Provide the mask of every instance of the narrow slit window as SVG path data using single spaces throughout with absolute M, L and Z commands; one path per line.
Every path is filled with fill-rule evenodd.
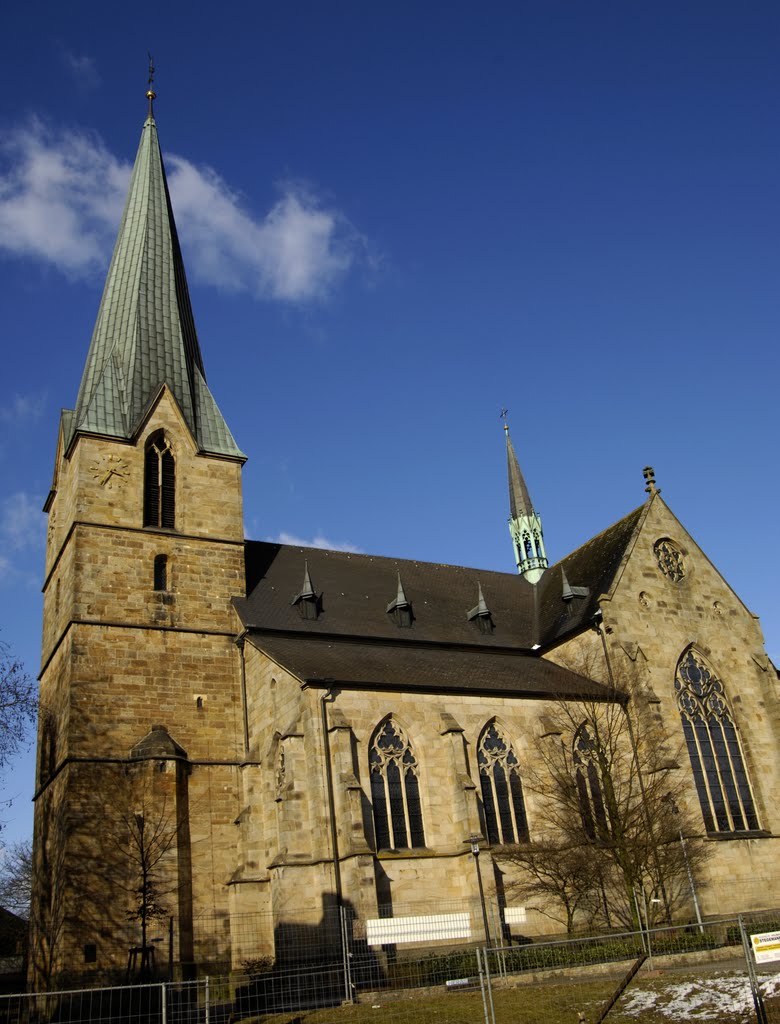
M 154 559 L 154 563 L 153 578 L 155 591 L 167 591 L 168 587 L 168 559 L 166 554 L 158 554 Z

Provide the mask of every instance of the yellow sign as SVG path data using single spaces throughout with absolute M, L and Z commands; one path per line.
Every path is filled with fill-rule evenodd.
M 780 931 L 754 934 L 750 936 L 756 963 L 762 963 L 780 960 Z

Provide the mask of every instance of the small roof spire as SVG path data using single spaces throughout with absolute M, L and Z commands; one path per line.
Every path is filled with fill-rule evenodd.
M 510 504 L 509 528 L 512 539 L 518 572 L 534 585 L 541 577 L 548 565 L 540 516 L 535 511 L 512 444 L 507 423 L 507 408 L 502 408 L 500 415 L 504 422 L 506 445 Z
M 576 597 L 580 598 L 588 596 L 590 590 L 585 587 L 571 586 L 564 568 L 561 564 L 562 598 L 562 600 L 567 602 Z
M 400 572 L 397 572 L 397 594 L 395 599 L 388 604 L 387 608 L 387 612 L 391 612 L 398 608 L 405 608 L 410 606 L 410 602 L 407 600 L 402 583 Z
M 412 604 L 406 597 L 401 578 L 400 572 L 397 573 L 397 594 L 395 599 L 388 604 L 386 609 L 387 613 L 392 615 L 397 626 L 402 627 L 411 627 L 414 619 Z
M 478 582 L 478 604 L 467 612 L 467 619 L 470 621 L 475 618 L 484 616 L 489 617 L 491 613 L 485 601 L 481 586 L 481 582 Z
M 308 560 L 305 561 L 303 585 L 299 596 L 304 599 L 317 597 L 313 586 L 308 566 Z
M 484 634 L 492 634 L 494 629 L 493 619 L 490 611 L 485 601 L 480 582 L 478 582 L 478 604 L 467 612 L 467 618 L 469 622 L 476 622 L 480 632 Z
M 291 606 L 297 606 L 301 614 L 302 618 L 312 620 L 317 618 L 321 609 L 319 596 L 315 591 L 308 568 L 308 560 L 305 560 L 304 567 L 303 583 L 301 589 L 293 598 L 291 602 Z
M 148 88 L 146 93 L 146 97 L 148 100 L 148 117 L 152 120 L 154 116 L 153 107 L 153 102 L 156 98 L 156 94 L 153 88 L 155 69 L 153 58 L 150 52 L 148 52 L 148 58 L 149 62 L 148 71 Z
M 503 420 L 506 440 L 510 509 L 511 518 L 515 519 L 520 515 L 533 515 L 533 509 L 532 502 L 515 453 L 510 436 L 507 420 L 508 409 L 503 408 L 500 415 Z

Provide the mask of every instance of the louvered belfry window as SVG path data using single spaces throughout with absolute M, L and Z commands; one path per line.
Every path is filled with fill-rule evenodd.
M 688 649 L 678 664 L 675 681 L 676 697 L 696 788 L 706 829 L 713 833 L 756 831 L 760 828 L 741 743 L 722 682 L 696 651 Z
M 369 762 L 374 822 L 377 849 L 397 849 L 420 848 L 425 846 L 420 797 L 419 768 L 410 743 L 400 725 L 389 717 L 376 730 L 370 743 Z
M 175 525 L 175 460 L 169 444 L 163 432 L 158 432 L 151 437 L 147 444 L 145 456 L 144 500 L 144 526 L 149 526 L 173 529 Z
M 486 726 L 480 737 L 478 747 L 478 760 L 486 836 L 489 842 L 495 844 L 510 844 L 528 840 L 528 827 L 518 760 L 510 743 L 497 723 L 493 721 Z

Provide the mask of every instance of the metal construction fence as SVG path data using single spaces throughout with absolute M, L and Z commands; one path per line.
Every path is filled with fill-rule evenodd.
M 413 901 L 377 907 L 374 919 L 358 915 L 348 906 L 323 905 L 316 910 L 291 907 L 289 913 L 201 914 L 192 920 L 190 942 L 183 941 L 167 919 L 149 921 L 146 951 L 140 949 L 137 929 L 102 932 L 90 946 L 78 947 L 71 951 L 67 978 L 50 987 L 90 987 L 137 982 L 141 973 L 148 980 L 175 982 L 230 975 L 241 977 L 262 973 L 272 966 L 276 970 L 341 961 L 344 971 L 355 970 L 362 976 L 384 971 L 387 963 L 397 959 L 411 960 L 444 950 L 509 947 L 543 943 L 551 923 L 531 908 L 501 905 L 495 897 L 486 897 L 483 904 L 478 898 L 467 900 Z M 780 929 L 780 910 L 751 914 L 764 919 L 768 927 Z M 637 910 L 640 920 L 646 923 L 645 909 L 640 902 Z M 705 922 L 704 926 L 718 932 L 718 922 Z
M 340 954 L 336 949 L 330 962 L 273 965 L 259 958 L 246 972 L 182 982 L 0 996 L 0 1024 L 238 1024 L 243 1021 L 268 1021 L 272 1024 L 321 1024 L 331 1021 L 360 1024 L 381 1014 L 383 1022 L 418 1024 L 558 1024 L 642 1021 L 663 1022 L 693 1019 L 780 1024 L 780 960 L 780 932 L 775 913 L 618 934 L 508 945 L 441 946 L 442 921 L 433 922 L 435 947 L 422 956 L 415 931 L 412 951 L 395 941 Z M 764 947 L 750 939 L 756 934 L 765 935 Z

